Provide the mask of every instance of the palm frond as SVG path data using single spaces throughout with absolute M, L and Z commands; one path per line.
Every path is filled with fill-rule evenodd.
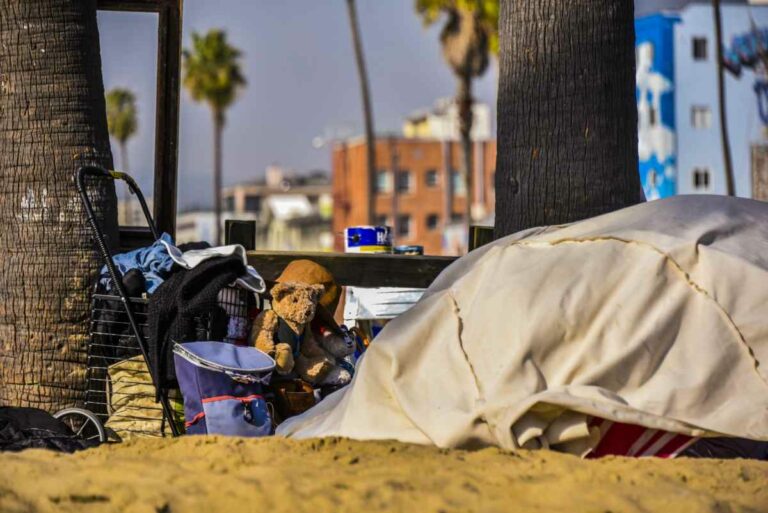
M 240 66 L 241 51 L 228 43 L 226 33 L 218 29 L 214 29 L 201 36 L 197 33 L 192 33 L 192 43 L 190 49 L 184 49 L 182 53 L 184 74 L 183 79 L 183 84 L 190 94 L 193 100 L 208 104 L 215 113 L 221 114 L 234 102 L 238 93 L 247 83 Z

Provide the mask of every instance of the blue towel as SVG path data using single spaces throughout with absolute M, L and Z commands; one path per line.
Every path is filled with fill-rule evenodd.
M 113 262 L 123 276 L 131 269 L 139 269 L 144 275 L 148 293 L 153 293 L 167 277 L 174 263 L 161 240 L 173 245 L 173 239 L 169 234 L 163 233 L 158 241 L 149 246 L 113 256 Z M 111 281 L 106 265 L 102 267 L 100 283 L 106 290 L 110 290 Z

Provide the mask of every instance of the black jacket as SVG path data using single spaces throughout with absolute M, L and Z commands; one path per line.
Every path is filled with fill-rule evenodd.
M 180 270 L 164 281 L 150 298 L 148 309 L 148 350 L 149 362 L 156 380 L 156 386 L 166 388 L 176 386 L 176 380 L 172 352 L 174 342 L 181 342 L 201 340 L 221 340 L 226 334 L 226 315 L 218 305 L 218 292 L 246 272 L 241 257 L 234 256 L 218 257 L 204 261 L 190 270 Z

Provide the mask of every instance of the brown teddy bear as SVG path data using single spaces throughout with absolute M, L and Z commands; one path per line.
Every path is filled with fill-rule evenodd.
M 262 312 L 254 321 L 250 338 L 252 345 L 274 357 L 278 374 L 289 375 L 293 372 L 312 385 L 343 385 L 351 381 L 351 373 L 338 361 L 355 350 L 352 341 L 338 328 L 328 311 L 328 307 L 335 307 L 341 289 L 333 282 L 332 276 L 323 266 L 307 260 L 298 260 L 289 264 L 277 280 L 277 284 L 271 289 L 272 309 Z

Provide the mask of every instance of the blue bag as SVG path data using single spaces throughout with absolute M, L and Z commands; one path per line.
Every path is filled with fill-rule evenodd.
M 177 378 L 184 400 L 186 433 L 191 434 L 216 434 L 253 437 L 266 436 L 272 433 L 272 419 L 262 392 L 262 386 L 268 384 L 275 364 L 274 360 L 264 353 L 252 347 L 242 347 L 220 342 L 191 342 L 174 345 L 174 360 Z

